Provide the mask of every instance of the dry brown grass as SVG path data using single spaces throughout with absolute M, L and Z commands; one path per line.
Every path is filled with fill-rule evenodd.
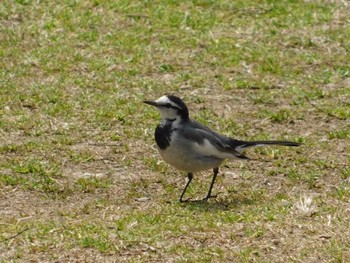
M 4 63 L 0 68 L 0 261 L 25 262 L 182 262 L 348 262 L 350 258 L 350 185 L 349 146 L 350 56 L 349 6 L 346 1 L 259 1 L 210 1 L 141 3 L 100 1 L 35 2 L 23 1 L 4 1 L 0 8 L 0 55 Z M 304 145 L 297 149 L 273 148 L 260 148 L 247 153 L 255 161 L 226 163 L 221 169 L 215 191 L 222 192 L 218 199 L 204 204 L 181 204 L 176 201 L 185 182 L 185 176 L 162 162 L 154 146 L 153 133 L 158 117 L 157 113 L 143 106 L 142 99 L 154 99 L 166 93 L 172 93 L 182 97 L 188 105 L 192 116 L 216 130 L 231 136 L 244 139 L 285 139 L 303 141 Z M 208 187 L 210 176 L 208 172 L 196 175 L 188 195 L 201 197 Z

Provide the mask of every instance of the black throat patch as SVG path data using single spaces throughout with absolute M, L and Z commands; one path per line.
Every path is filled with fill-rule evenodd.
M 167 121 L 167 122 L 159 124 L 156 129 L 155 132 L 155 140 L 159 148 L 163 150 L 167 148 L 170 144 L 171 138 L 171 134 L 173 130 L 172 127 L 172 121 Z

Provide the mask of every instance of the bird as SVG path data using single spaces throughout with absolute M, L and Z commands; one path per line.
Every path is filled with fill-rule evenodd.
M 161 120 L 155 130 L 154 136 L 158 151 L 164 161 L 179 170 L 187 173 L 187 181 L 179 199 L 180 202 L 195 201 L 207 201 L 211 198 L 215 198 L 218 196 L 212 194 L 212 190 L 219 171 L 219 167 L 226 159 L 230 160 L 235 159 L 249 160 L 249 158 L 243 153 L 245 149 L 252 147 L 270 145 L 292 146 L 297 147 L 300 143 L 289 141 L 247 141 L 234 139 L 216 132 L 201 123 L 190 118 L 188 108 L 182 99 L 174 95 L 164 95 L 154 101 L 148 100 L 144 100 L 143 102 L 156 108 L 160 112 Z M 193 178 L 193 173 L 212 169 L 213 175 L 209 189 L 205 198 L 198 200 L 184 199 L 185 193 Z

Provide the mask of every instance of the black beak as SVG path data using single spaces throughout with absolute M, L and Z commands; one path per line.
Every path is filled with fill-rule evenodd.
M 156 102 L 152 101 L 144 100 L 143 102 L 150 105 L 154 106 L 158 106 L 158 104 Z

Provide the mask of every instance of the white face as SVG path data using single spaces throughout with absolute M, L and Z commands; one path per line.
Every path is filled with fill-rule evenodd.
M 161 97 L 154 102 L 160 106 L 157 106 L 157 110 L 159 111 L 162 118 L 163 119 L 176 119 L 180 116 L 178 116 L 176 108 L 178 108 L 180 109 L 178 105 L 173 102 L 166 96 L 163 96 Z M 168 104 L 168 108 L 167 106 Z M 170 106 L 172 107 L 169 107 Z

